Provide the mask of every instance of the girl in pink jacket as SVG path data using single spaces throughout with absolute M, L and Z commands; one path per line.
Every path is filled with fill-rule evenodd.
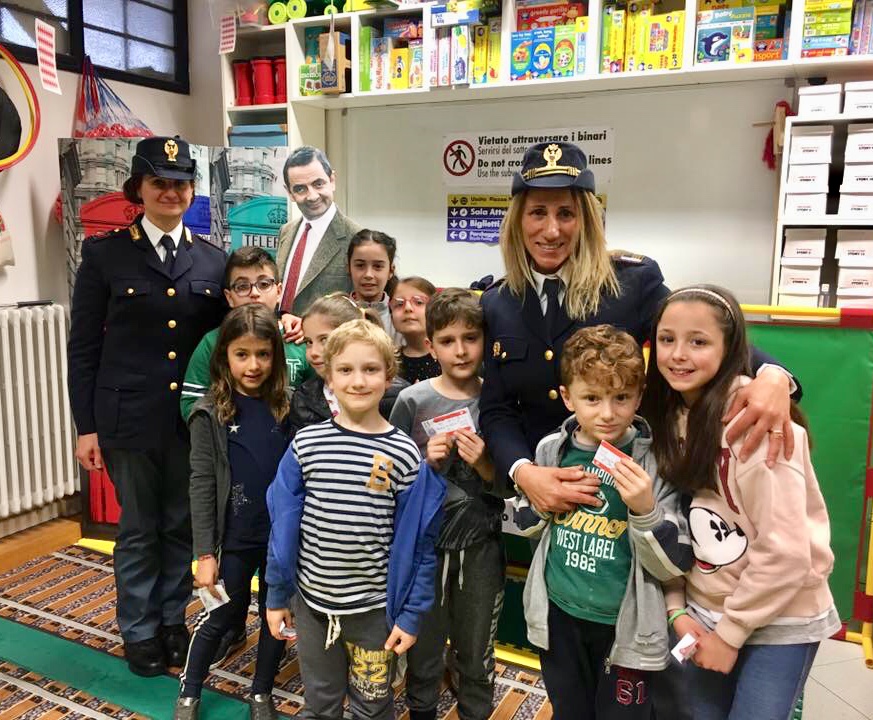
M 744 437 L 730 445 L 721 419 L 735 392 L 750 381 L 744 319 L 736 299 L 722 288 L 703 285 L 676 290 L 665 299 L 655 320 L 652 343 L 656 361 L 649 362 L 642 414 L 652 422 L 653 447 L 660 474 L 686 494 L 695 564 L 685 578 L 667 589 L 668 620 L 680 638 L 689 633 L 696 639 L 684 681 L 695 720 L 787 720 L 802 689 L 820 642 L 839 630 L 840 623 L 827 582 L 833 567 L 828 514 L 811 462 L 806 427 L 793 422 L 794 452 L 787 461 L 782 455 L 769 467 L 764 446 L 742 462 L 738 455 Z M 787 426 L 770 429 L 776 438 L 790 430 Z

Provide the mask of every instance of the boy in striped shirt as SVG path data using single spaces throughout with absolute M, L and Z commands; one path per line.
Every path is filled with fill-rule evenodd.
M 347 693 L 353 717 L 387 720 L 394 716 L 391 682 L 396 658 L 415 643 L 421 617 L 433 603 L 435 558 L 434 541 L 439 529 L 445 482 L 422 463 L 416 443 L 379 415 L 379 402 L 397 370 L 392 342 L 385 332 L 362 319 L 338 327 L 328 338 L 325 349 L 326 379 L 341 408 L 336 418 L 300 429 L 283 459 L 267 497 L 272 523 L 266 578 L 268 584 L 267 619 L 274 637 L 281 637 L 282 624 L 290 625 L 289 599 L 297 624 L 297 647 L 306 700 L 302 717 L 341 718 Z

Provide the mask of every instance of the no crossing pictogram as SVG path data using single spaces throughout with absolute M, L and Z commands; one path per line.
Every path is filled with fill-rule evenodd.
M 475 155 L 474 150 L 471 144 L 464 140 L 453 140 L 446 146 L 443 157 L 443 161 L 445 170 L 452 175 L 458 177 L 464 176 L 473 168 L 475 161 Z

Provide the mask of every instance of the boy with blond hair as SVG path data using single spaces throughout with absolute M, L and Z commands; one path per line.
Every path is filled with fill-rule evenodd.
M 421 618 L 433 603 L 434 540 L 439 527 L 445 483 L 422 462 L 418 449 L 407 434 L 389 424 L 379 413 L 379 403 L 397 370 L 393 344 L 385 332 L 365 320 L 354 320 L 339 326 L 329 335 L 324 349 L 325 379 L 341 408 L 338 416 L 299 430 L 283 459 L 267 497 L 272 524 L 265 578 L 268 584 L 267 617 L 272 635 L 282 637 L 282 625 L 291 626 L 290 602 L 296 617 L 298 658 L 307 699 L 301 716 L 311 718 L 341 718 L 346 694 L 353 717 L 388 720 L 394 716 L 392 677 L 396 658 L 415 643 Z
M 564 344 L 561 360 L 561 397 L 573 415 L 537 445 L 536 464 L 554 467 L 582 466 L 599 503 L 549 515 L 523 590 L 528 639 L 539 648 L 544 680 L 557 720 L 648 720 L 651 716 L 650 675 L 667 667 L 669 656 L 665 602 L 660 583 L 681 576 L 691 563 L 690 542 L 676 491 L 658 475 L 651 446 L 651 429 L 637 413 L 644 385 L 645 367 L 641 349 L 630 335 L 606 324 L 580 329 Z M 610 473 L 592 461 L 602 442 L 617 448 L 625 455 Z

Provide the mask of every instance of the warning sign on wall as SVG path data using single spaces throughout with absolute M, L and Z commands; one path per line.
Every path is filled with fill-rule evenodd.
M 577 144 L 586 155 L 589 167 L 595 175 L 597 191 L 606 190 L 611 182 L 614 151 L 614 129 L 606 127 L 583 127 L 525 131 L 492 131 L 457 133 L 444 136 L 442 159 L 444 185 L 499 188 L 505 191 L 510 188 L 513 174 L 519 170 L 525 150 L 531 145 L 541 142 L 563 141 Z

